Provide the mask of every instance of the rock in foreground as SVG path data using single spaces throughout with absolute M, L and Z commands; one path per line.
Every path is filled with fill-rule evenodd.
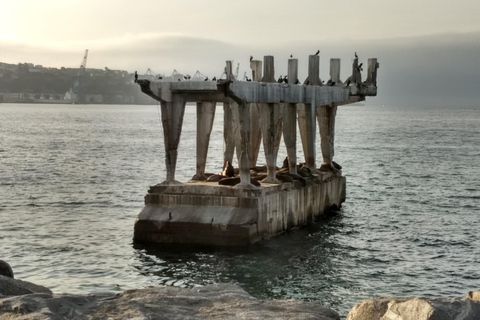
M 252 297 L 238 286 L 230 284 L 220 284 L 190 289 L 185 289 L 174 287 L 159 287 L 143 289 L 128 290 L 116 295 L 112 294 L 106 294 L 82 296 L 78 295 L 62 295 L 40 292 L 20 295 L 0 296 L 0 319 L 20 319 L 24 320 L 35 319 L 170 319 L 286 319 L 290 320 L 297 319 L 340 320 L 339 315 L 334 311 L 316 303 L 293 300 L 259 300 Z
M 365 300 L 353 307 L 348 315 L 347 320 L 480 320 L 480 292 L 476 292 L 469 292 L 465 299 L 457 298 L 450 299 L 446 298 L 425 298 L 383 297 Z

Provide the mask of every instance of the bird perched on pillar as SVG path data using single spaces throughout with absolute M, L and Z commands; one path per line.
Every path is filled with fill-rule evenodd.
M 356 59 L 358 59 L 358 56 L 356 51 L 355 54 L 354 54 Z
M 315 52 L 315 56 L 318 56 L 320 52 L 320 50 L 317 50 L 316 54 Z
M 250 63 L 253 59 L 253 56 L 250 56 Z

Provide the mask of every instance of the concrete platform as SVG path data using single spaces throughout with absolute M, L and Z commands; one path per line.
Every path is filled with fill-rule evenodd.
M 151 187 L 145 198 L 145 207 L 137 218 L 134 229 L 134 241 L 140 243 L 185 244 L 192 245 L 227 246 L 246 246 L 278 234 L 296 226 L 302 226 L 323 215 L 331 209 L 339 208 L 345 200 L 346 188 L 346 178 L 332 173 L 322 173 L 307 179 L 306 187 L 299 181 L 287 182 L 280 184 L 264 184 L 254 189 L 249 189 L 218 185 L 214 182 L 192 182 L 181 185 L 169 186 L 158 185 Z
M 302 226 L 334 208 L 338 208 L 345 200 L 346 180 L 341 173 L 341 166 L 333 161 L 334 153 L 335 121 L 338 106 L 365 100 L 366 96 L 377 95 L 376 76 L 379 65 L 376 58 L 368 59 L 367 79 L 362 81 L 362 66 L 356 53 L 352 66 L 352 73 L 345 82 L 340 80 L 340 59 L 330 59 L 330 78 L 324 86 L 320 78 L 320 58 L 318 54 L 308 56 L 308 77 L 303 81 L 298 80 L 298 59 L 288 59 L 288 82 L 284 79 L 275 80 L 274 56 L 265 56 L 263 61 L 250 59 L 252 80 L 239 81 L 232 72 L 232 61 L 226 61 L 225 78 L 213 81 L 207 79 L 190 81 L 188 76 L 176 79 L 138 80 L 141 90 L 160 103 L 164 138 L 166 179 L 160 184 L 151 188 L 145 199 L 145 207 L 136 220 L 134 230 L 134 242 L 141 243 L 177 244 L 221 246 L 246 246 L 275 235 L 297 226 Z M 196 168 L 192 178 L 197 182 L 181 183 L 175 179 L 178 152 L 186 102 L 195 102 L 197 107 L 196 142 Z M 235 187 L 220 185 L 216 182 L 198 182 L 207 180 L 205 171 L 210 140 L 217 104 L 223 104 L 223 176 L 232 176 L 226 169 L 233 170 L 240 183 Z M 251 180 L 255 178 L 261 142 L 263 146 L 265 164 L 260 187 L 255 187 Z M 281 169 L 277 168 L 277 157 L 282 137 L 288 155 Z M 322 162 L 319 170 L 316 161 L 316 140 L 319 133 Z M 300 135 L 304 159 L 299 160 L 297 156 L 297 131 Z M 309 176 L 304 180 L 298 173 Z M 237 170 L 232 169 L 235 161 Z

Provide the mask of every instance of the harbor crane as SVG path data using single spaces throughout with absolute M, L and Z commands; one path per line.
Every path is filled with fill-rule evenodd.
M 85 102 L 84 89 L 84 78 L 88 55 L 88 49 L 86 49 L 81 63 L 76 76 L 74 77 L 73 86 L 70 90 L 71 91 L 66 94 L 67 99 L 71 100 L 74 104 L 79 103 L 83 103 Z

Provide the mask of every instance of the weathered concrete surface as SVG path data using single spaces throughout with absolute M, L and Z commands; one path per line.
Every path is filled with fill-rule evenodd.
M 223 246 L 245 246 L 270 237 L 296 226 L 302 226 L 324 214 L 331 208 L 339 208 L 345 200 L 346 178 L 329 172 L 307 178 L 306 186 L 299 180 L 277 184 L 262 184 L 262 186 L 249 189 L 218 185 L 217 183 L 195 181 L 189 184 L 168 186 L 158 185 L 151 188 L 145 198 L 145 207 L 137 218 L 134 229 L 134 241 L 142 243 L 172 243 Z
M 465 299 L 457 298 L 433 298 L 403 297 L 380 297 L 363 301 L 352 308 L 347 317 L 347 320 L 476 320 L 480 319 L 480 292 L 469 292 Z
M 339 316 L 336 312 L 317 303 L 292 300 L 259 300 L 252 297 L 237 285 L 229 284 L 220 284 L 188 289 L 173 287 L 159 287 L 143 289 L 128 290 L 116 295 L 112 294 L 78 295 L 43 293 L 37 293 L 18 295 L 13 292 L 0 296 L 0 319 L 20 319 L 24 320 L 51 319 L 130 319 L 225 319 L 294 319 L 340 320 Z M 26 283 L 22 282 L 19 286 Z

